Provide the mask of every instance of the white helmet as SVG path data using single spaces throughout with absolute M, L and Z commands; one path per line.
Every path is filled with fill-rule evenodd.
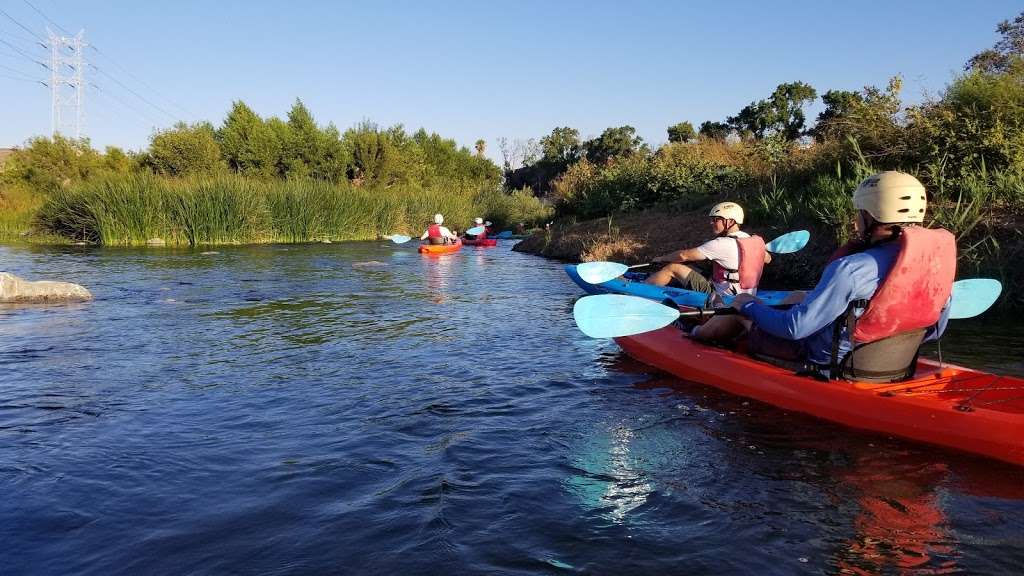
M 482 225 L 484 222 L 482 218 L 478 217 L 474 219 L 474 223 L 478 225 Z
M 444 218 L 442 214 L 439 213 L 434 215 L 433 219 L 434 223 L 439 225 L 443 224 L 444 220 Z
M 927 204 L 925 187 L 913 176 L 899 171 L 885 171 L 866 178 L 854 192 L 853 201 L 855 209 L 867 211 L 879 223 L 923 222 Z
M 744 218 L 744 212 L 740 205 L 733 202 L 723 202 L 715 205 L 710 211 L 709 216 L 734 220 L 738 224 L 743 224 Z

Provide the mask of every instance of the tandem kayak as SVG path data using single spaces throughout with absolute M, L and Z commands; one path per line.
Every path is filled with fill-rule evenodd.
M 497 246 L 498 240 L 494 238 L 480 238 L 476 239 L 463 239 L 463 244 L 467 246 L 492 247 Z
M 418 248 L 419 253 L 427 255 L 438 255 L 449 254 L 457 252 L 461 249 L 463 243 L 461 239 L 452 244 L 441 244 L 437 245 L 429 244 L 421 244 Z
M 675 287 L 650 285 L 645 283 L 646 274 L 633 272 L 627 272 L 624 276 L 598 284 L 592 284 L 585 281 L 577 273 L 575 264 L 567 264 L 564 268 L 568 276 L 584 290 L 590 294 L 621 294 L 635 296 L 660 302 L 670 299 L 680 306 L 703 307 L 707 304 L 707 294 Z M 756 296 L 768 305 L 780 304 L 785 297 L 789 295 L 789 291 L 779 291 L 759 290 Z M 726 296 L 726 305 L 732 299 Z
M 619 346 L 633 358 L 686 380 L 712 386 L 734 394 L 755 399 L 783 409 L 797 411 L 852 427 L 887 434 L 973 453 L 1024 466 L 1024 379 L 996 375 L 925 359 L 918 359 L 916 375 L 913 379 L 891 384 L 866 383 L 841 380 L 825 381 L 798 375 L 787 369 L 759 361 L 740 353 L 699 343 L 688 338 L 674 325 L 654 331 L 615 339 Z

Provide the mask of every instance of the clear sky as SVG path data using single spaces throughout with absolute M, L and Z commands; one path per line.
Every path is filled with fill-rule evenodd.
M 284 116 L 297 97 L 303 100 L 320 123 L 334 122 L 341 130 L 367 119 L 384 126 L 402 122 L 410 131 L 422 126 L 471 147 L 478 137 L 487 140 L 489 156 L 499 158 L 496 138 L 539 138 L 558 126 L 576 127 L 584 137 L 598 135 L 605 127 L 631 124 L 652 146 L 666 141 L 665 127 L 683 121 L 723 120 L 753 100 L 766 97 L 778 83 L 801 80 L 823 93 L 829 89 L 857 89 L 869 84 L 884 86 L 891 75 L 903 76 L 905 103 L 940 92 L 971 55 L 995 43 L 997 22 L 1015 17 L 1024 7 L 1019 1 L 751 1 L 420 1 L 180 1 L 0 0 L 0 26 L 0 37 L 26 54 L 0 42 L 0 146 L 16 145 L 50 131 L 50 91 L 30 79 L 48 80 L 48 72 L 25 55 L 47 62 L 48 52 L 31 41 L 30 31 L 45 38 L 47 29 L 85 30 L 86 40 L 99 50 L 88 50 L 88 80 L 100 87 L 87 92 L 87 133 L 96 147 L 145 148 L 154 129 L 168 127 L 177 120 L 221 122 L 234 99 L 242 99 L 263 116 Z

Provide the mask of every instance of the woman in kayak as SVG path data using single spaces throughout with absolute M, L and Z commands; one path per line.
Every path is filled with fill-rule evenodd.
M 434 224 L 430 225 L 421 236 L 421 240 L 425 240 L 430 244 L 444 244 L 457 242 L 458 238 L 453 232 L 443 225 L 444 219 L 442 214 L 435 214 L 433 218 Z
M 956 263 L 955 237 L 946 230 L 922 228 L 927 202 L 924 186 L 911 175 L 889 170 L 864 179 L 854 193 L 856 239 L 836 252 L 815 288 L 786 311 L 766 306 L 751 295 L 739 294 L 731 304 L 743 316 L 741 328 L 735 317 L 718 316 L 696 330 L 694 337 L 720 341 L 747 327 L 749 352 L 755 356 L 804 363 L 812 369 L 827 369 L 832 376 L 885 381 L 898 379 L 912 369 L 921 342 L 939 337 L 945 328 Z
M 665 267 L 649 276 L 645 282 L 649 284 L 664 286 L 675 280 L 682 288 L 705 293 L 711 296 L 729 296 L 743 293 L 755 294 L 764 264 L 771 261 L 771 256 L 765 249 L 765 242 L 760 238 L 739 230 L 744 221 L 744 212 L 738 204 L 731 202 L 723 202 L 714 206 L 709 213 L 711 228 L 716 237 L 697 247 L 680 250 L 653 259 L 651 263 L 668 263 Z M 709 281 L 702 274 L 685 263 L 707 261 L 712 261 L 712 277 Z

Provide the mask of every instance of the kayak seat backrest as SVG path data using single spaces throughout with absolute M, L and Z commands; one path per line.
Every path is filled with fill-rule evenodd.
M 441 245 L 445 243 L 445 239 L 441 237 L 429 237 L 428 239 L 428 243 L 432 245 Z
M 927 329 L 919 329 L 898 334 L 868 343 L 854 343 L 853 349 L 845 355 L 840 365 L 839 377 L 848 380 L 884 383 L 900 381 L 913 377 L 917 362 L 918 353 Z

